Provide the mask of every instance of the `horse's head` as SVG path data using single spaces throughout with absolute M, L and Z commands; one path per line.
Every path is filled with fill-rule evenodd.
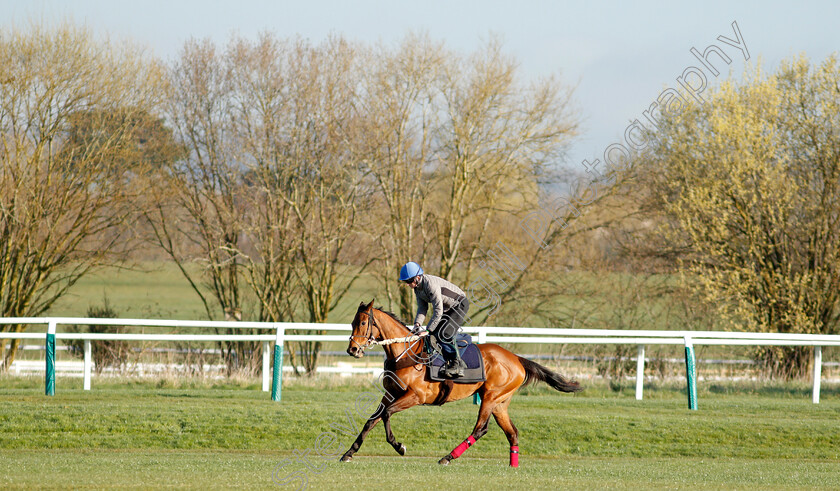
M 379 334 L 379 330 L 374 321 L 372 312 L 374 300 L 367 304 L 361 303 L 352 322 L 352 330 L 347 351 L 348 354 L 357 358 L 361 358 L 364 354 L 365 348 L 370 345 L 375 340 L 375 336 Z

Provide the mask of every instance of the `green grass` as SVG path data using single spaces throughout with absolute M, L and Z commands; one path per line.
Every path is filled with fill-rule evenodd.
M 106 300 L 121 318 L 184 319 L 191 320 L 208 318 L 199 298 L 174 263 L 167 261 L 139 263 L 130 268 L 107 267 L 82 277 L 68 294 L 57 301 L 45 315 L 76 317 L 86 317 L 89 307 L 101 307 Z M 351 294 L 342 301 L 330 315 L 330 322 L 350 322 L 361 298 L 370 300 L 372 293 L 378 291 L 378 284 L 371 277 L 364 277 L 355 283 Z M 245 320 L 251 320 L 247 314 L 259 308 L 247 289 L 243 286 Z M 197 282 L 201 280 L 199 265 L 187 265 Z M 209 291 L 205 291 L 211 309 L 219 309 Z M 222 317 L 215 310 L 213 314 Z
M 660 458 L 656 459 L 565 457 L 561 459 L 531 458 L 517 470 L 501 466 L 497 460 L 472 458 L 469 462 L 459 461 L 447 468 L 439 468 L 435 458 L 386 456 L 345 464 L 327 460 L 321 473 L 302 472 L 286 482 L 287 489 L 296 489 L 305 482 L 308 489 L 351 490 L 392 489 L 408 490 L 451 489 L 466 486 L 477 489 L 602 489 L 607 488 L 664 489 L 836 489 L 839 484 L 835 462 L 805 462 L 729 459 Z M 0 485 L 7 489 L 149 489 L 172 488 L 207 489 L 277 489 L 272 479 L 272 470 L 281 465 L 283 461 L 275 455 L 251 452 L 189 451 L 107 451 L 50 452 L 48 458 L 40 451 L 25 451 L 7 455 L 2 451 L 3 464 L 23 475 L 0 478 Z M 281 467 L 280 483 L 286 477 Z
M 687 411 L 683 384 L 646 384 L 644 401 L 634 400 L 632 380 L 616 393 L 602 383 L 588 384 L 586 392 L 575 396 L 561 395 L 544 388 L 528 388 L 514 398 L 510 413 L 520 432 L 521 468 L 507 468 L 508 448 L 502 431 L 491 421 L 490 432 L 447 469 L 435 463 L 470 433 L 478 410 L 468 400 L 445 406 L 414 408 L 393 418 L 395 437 L 408 446 L 408 455 L 400 458 L 385 441 L 381 427 L 375 428 L 351 464 L 339 464 L 336 456 L 303 462 L 300 455 L 314 449 L 320 435 L 331 430 L 338 437 L 337 453 L 346 450 L 364 420 L 354 412 L 358 396 L 372 389 L 364 378 L 285 379 L 282 403 L 273 403 L 255 380 L 212 381 L 184 378 L 156 380 L 94 378 L 92 392 L 81 391 L 81 378 L 58 378 L 56 397 L 43 396 L 43 378 L 0 377 L 0 489 L 67 488 L 79 489 L 236 488 L 257 489 L 274 487 L 272 472 L 294 487 L 305 480 L 311 489 L 449 489 L 457 487 L 532 489 L 582 488 L 755 489 L 840 488 L 840 388 L 824 381 L 820 405 L 810 403 L 810 382 L 699 382 L 699 411 Z M 102 306 L 105 297 L 120 317 L 203 319 L 206 314 L 186 282 L 170 263 L 146 263 L 142 270 L 107 269 L 83 279 L 47 315 L 85 316 L 89 306 Z M 377 286 L 365 278 L 331 316 L 331 322 L 348 322 L 360 298 L 368 300 Z M 522 345 L 514 348 L 518 353 L 591 354 L 595 347 Z M 744 358 L 743 348 L 699 348 L 697 356 Z M 648 356 L 681 358 L 682 347 L 649 347 Z M 347 410 L 352 415 L 352 431 L 335 430 L 347 424 Z M 344 351 L 347 343 L 334 343 L 324 349 Z M 678 373 L 685 369 L 678 362 L 670 371 Z M 824 360 L 834 355 L 834 350 L 824 350 Z M 700 376 L 709 369 L 700 363 Z
M 130 269 L 109 267 L 94 272 L 85 276 L 77 282 L 68 294 L 58 300 L 45 315 L 76 317 L 86 317 L 89 307 L 101 307 L 106 299 L 110 306 L 123 318 L 192 319 L 206 319 L 206 314 L 199 298 L 174 264 L 169 261 L 141 263 Z
M 415 407 L 392 418 L 396 438 L 408 446 L 408 455 L 400 458 L 385 441 L 381 427 L 375 428 L 351 464 L 338 464 L 337 458 L 349 445 L 364 420 L 354 409 L 360 395 L 373 390 L 364 380 L 288 381 L 281 403 L 275 403 L 253 383 L 196 384 L 170 388 L 165 384 L 94 381 L 94 390 L 85 393 L 68 380 L 59 378 L 56 397 L 43 396 L 43 380 L 0 378 L 0 486 L 4 488 L 272 488 L 272 472 L 296 485 L 305 480 L 312 489 L 448 489 L 470 481 L 479 488 L 500 487 L 519 489 L 606 488 L 803 489 L 840 487 L 840 425 L 840 396 L 835 389 L 826 393 L 818 406 L 796 391 L 725 391 L 700 393 L 700 411 L 687 411 L 685 395 L 677 388 L 649 388 L 644 401 L 635 401 L 631 391 L 618 394 L 596 384 L 577 396 L 563 395 L 544 389 L 531 389 L 515 396 L 510 413 L 520 432 L 521 468 L 507 468 L 508 447 L 502 431 L 491 421 L 490 432 L 447 469 L 435 463 L 470 433 L 478 410 L 468 399 L 442 407 Z M 321 434 L 335 435 L 321 442 L 325 453 L 336 453 L 323 460 L 315 456 Z
M 168 261 L 151 261 L 137 264 L 132 269 L 109 267 L 85 276 L 44 315 L 53 316 L 73 316 L 86 317 L 89 307 L 101 307 L 106 300 L 121 318 L 181 319 L 206 319 L 207 315 L 198 297 L 173 263 Z M 627 291 L 632 291 L 637 280 L 625 274 L 598 274 L 579 272 L 567 274 L 568 282 L 580 285 L 580 297 L 561 297 L 557 299 L 557 309 L 566 310 L 583 302 L 591 307 L 581 311 L 588 322 L 577 327 L 599 327 L 651 329 L 673 329 L 682 327 L 664 324 L 660 314 L 665 301 L 661 296 L 642 295 L 642 301 L 627 296 Z M 350 323 L 360 300 L 368 301 L 384 288 L 376 279 L 368 275 L 361 278 L 330 315 L 329 322 Z M 514 352 L 526 354 L 552 354 L 600 356 L 613 356 L 617 348 L 613 346 L 508 344 Z M 698 360 L 704 357 L 711 358 L 744 359 L 749 358 L 750 347 L 730 346 L 697 346 Z M 682 357 L 682 347 L 666 346 L 648 346 L 648 357 Z M 244 307 L 246 320 L 254 317 L 247 314 L 257 309 L 255 303 L 245 292 Z M 840 350 L 824 348 L 823 361 L 840 360 Z M 347 347 L 341 343 L 326 343 L 323 349 L 331 351 L 343 351 Z M 503 325 L 537 325 L 523 318 Z M 645 320 L 643 324 L 619 325 L 627 319 Z M 199 265 L 189 265 L 195 273 L 199 272 Z M 190 328 L 188 332 L 195 333 L 203 330 Z M 156 331 L 169 332 L 173 329 L 161 328 Z M 156 332 L 151 328 L 145 328 L 144 332 Z M 635 347 L 631 347 L 630 352 L 635 356 Z M 495 325 L 492 317 L 488 324 Z M 216 320 L 222 317 L 216 312 Z

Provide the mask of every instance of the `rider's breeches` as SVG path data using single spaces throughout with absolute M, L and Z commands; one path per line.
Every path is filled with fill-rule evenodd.
M 460 303 L 450 309 L 444 311 L 442 318 L 433 334 L 440 344 L 443 355 L 446 360 L 450 360 L 455 358 L 459 355 L 456 346 L 456 335 L 460 330 L 469 309 L 469 300 L 464 296 Z

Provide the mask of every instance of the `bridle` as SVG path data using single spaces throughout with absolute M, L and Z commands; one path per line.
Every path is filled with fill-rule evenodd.
M 368 347 L 374 344 L 375 340 L 373 336 L 373 327 L 379 328 L 376 324 L 375 318 L 373 314 L 373 310 L 371 307 L 370 311 L 364 312 L 367 314 L 368 318 L 367 330 L 364 336 L 365 340 L 364 344 L 360 344 L 354 339 L 357 337 L 362 337 L 360 336 L 352 335 L 349 337 L 349 341 L 359 347 L 363 351 Z
M 397 357 L 397 361 L 403 357 L 421 338 L 425 337 L 429 333 L 424 333 L 417 335 L 413 335 L 406 337 L 385 339 L 378 341 L 374 340 L 373 331 L 374 327 L 381 332 L 373 314 L 373 308 L 369 311 L 365 312 L 368 317 L 368 322 L 367 329 L 364 336 L 352 335 L 349 338 L 350 343 L 354 344 L 360 348 L 363 353 L 365 349 L 373 345 L 386 345 L 398 342 L 403 342 L 410 343 L 402 353 Z M 364 344 L 361 344 L 354 339 L 358 337 L 364 337 Z

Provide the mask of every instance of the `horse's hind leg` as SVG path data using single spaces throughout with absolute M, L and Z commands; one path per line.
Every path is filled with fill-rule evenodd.
M 456 459 L 480 438 L 486 434 L 488 430 L 489 419 L 495 408 L 496 402 L 483 397 L 476 424 L 473 431 L 468 438 L 461 443 L 447 455 L 440 459 L 438 463 L 442 465 L 448 465 L 452 460 Z
M 499 403 L 493 411 L 494 418 L 499 426 L 505 433 L 510 445 L 510 467 L 518 467 L 519 461 L 518 431 L 509 417 L 508 408 L 511 399 L 509 399 L 503 403 Z

